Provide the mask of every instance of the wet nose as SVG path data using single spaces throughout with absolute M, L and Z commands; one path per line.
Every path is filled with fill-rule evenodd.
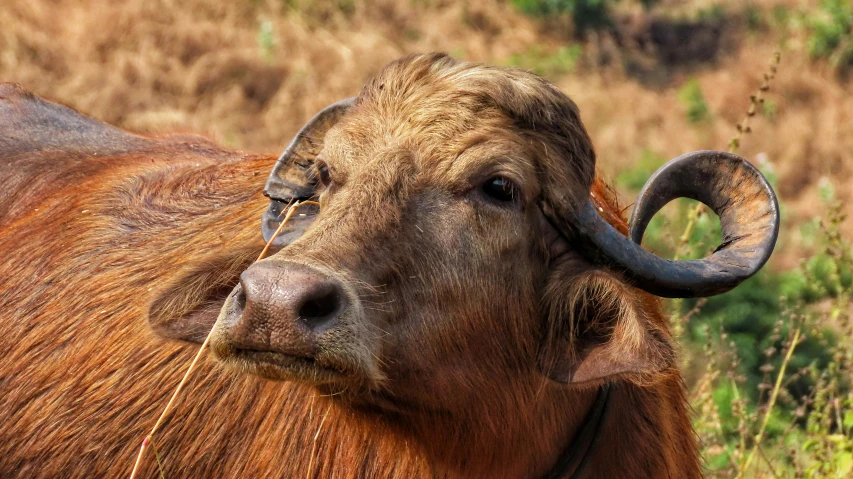
M 288 262 L 264 261 L 251 266 L 241 276 L 240 284 L 235 290 L 231 306 L 227 312 L 225 325 L 229 336 L 235 347 L 249 350 L 275 352 L 301 357 L 314 357 L 317 347 L 317 336 L 326 330 L 333 328 L 346 308 L 348 302 L 342 284 L 334 278 L 309 266 Z

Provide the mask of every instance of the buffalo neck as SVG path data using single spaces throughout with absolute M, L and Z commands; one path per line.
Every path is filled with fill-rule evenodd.
M 506 477 L 535 478 L 546 477 L 565 453 L 574 449 L 574 440 L 589 441 L 590 436 L 578 437 L 599 396 L 597 388 L 570 390 L 560 384 L 527 384 L 530 395 L 516 394 L 504 401 L 486 400 L 465 410 L 454 413 L 431 413 L 401 420 L 405 435 L 410 435 L 413 441 L 420 444 L 435 477 Z M 701 477 L 696 445 L 680 378 L 673 375 L 653 385 L 641 387 L 623 382 L 615 383 L 610 394 L 607 416 L 595 433 L 597 445 L 586 457 L 576 458 L 585 461 L 585 472 L 577 477 L 589 478 L 652 477 Z M 569 478 L 574 466 L 566 471 Z
M 700 478 L 701 472 L 695 433 L 691 425 L 684 387 L 680 376 L 674 374 L 651 385 L 639 386 L 626 382 L 616 384 L 612 390 L 607 418 L 598 434 L 598 446 L 588 460 L 583 478 L 671 477 L 688 478 Z

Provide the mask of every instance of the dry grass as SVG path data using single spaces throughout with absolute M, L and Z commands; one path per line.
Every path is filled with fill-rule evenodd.
M 529 21 L 512 13 L 508 6 L 496 7 L 486 2 L 471 2 L 467 8 L 452 5 L 431 7 L 406 2 L 378 1 L 369 9 L 364 2 L 354 2 L 350 13 L 323 6 L 286 8 L 281 1 L 210 2 L 203 0 L 175 1 L 165 0 L 120 2 L 77 0 L 42 1 L 12 0 L 0 8 L 0 78 L 19 82 L 35 92 L 70 104 L 111 123 L 142 131 L 181 129 L 206 132 L 231 145 L 254 150 L 280 150 L 305 119 L 330 102 L 356 94 L 366 79 L 391 60 L 408 52 L 434 49 L 454 51 L 463 44 L 462 54 L 482 60 L 505 57 L 515 48 L 524 48 L 538 40 Z M 475 32 L 462 21 L 467 14 L 484 29 Z
M 213 328 L 205 338 L 189 365 L 184 375 L 149 433 L 143 440 L 129 479 L 135 478 L 144 458 L 146 451 L 150 444 L 156 455 L 155 435 L 176 402 L 184 386 L 187 382 L 208 345 L 213 334 Z M 300 206 L 311 204 L 319 207 L 319 203 L 312 201 L 292 202 L 281 212 L 284 216 L 279 226 L 275 231 L 255 261 L 259 261 L 264 258 L 275 240 Z M 162 476 L 162 465 L 158 455 L 156 459 Z
M 302 122 L 328 103 L 357 93 L 365 80 L 387 62 L 409 52 L 440 50 L 474 61 L 508 63 L 511 56 L 534 51 L 551 52 L 568 41 L 562 32 L 546 31 L 504 2 L 481 0 L 458 2 L 432 0 L 324 1 L 245 0 L 234 2 L 155 0 L 5 0 L 0 10 L 0 81 L 15 81 L 39 94 L 70 105 L 109 122 L 137 131 L 185 130 L 205 133 L 230 146 L 253 151 L 281 150 Z M 585 46 L 586 53 L 573 73 L 556 72 L 552 79 L 578 102 L 598 150 L 602 169 L 610 176 L 634 163 L 645 148 L 668 158 L 698 148 L 725 148 L 756 84 L 768 59 L 780 45 L 772 32 L 739 35 L 734 48 L 709 67 L 671 72 L 668 83 L 651 89 L 627 76 L 616 57 L 602 68 L 595 59 L 608 42 Z M 825 175 L 837 180 L 840 200 L 851 201 L 849 152 L 853 150 L 853 92 L 849 83 L 838 83 L 831 70 L 807 58 L 803 35 L 794 31 L 781 46 L 786 65 L 769 100 L 777 106 L 773 118 L 757 117 L 753 128 L 760 133 L 746 140 L 740 152 L 750 160 L 764 152 L 779 173 L 779 189 L 793 223 L 813 215 L 816 182 Z M 686 79 L 696 77 L 710 109 L 710 120 L 702 125 L 691 125 L 676 92 Z M 682 17 L 721 1 L 666 2 L 657 11 Z M 816 2 L 760 0 L 752 3 L 767 8 L 778 4 L 801 7 Z M 799 254 L 777 259 L 793 265 Z M 739 2 L 721 2 L 735 12 Z

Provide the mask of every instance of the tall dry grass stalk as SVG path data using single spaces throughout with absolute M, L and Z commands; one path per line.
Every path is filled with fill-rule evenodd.
M 798 325 L 793 337 L 790 342 L 788 349 L 778 373 L 775 384 L 758 432 L 755 436 L 754 442 L 746 459 L 740 466 L 739 471 L 738 478 L 742 478 L 754 460 L 756 452 L 760 450 L 761 444 L 765 436 L 766 428 L 780 392 L 785 377 L 785 373 L 793 355 L 794 350 L 799 343 L 800 337 L 802 330 L 802 325 Z M 742 447 L 745 447 L 745 442 L 742 441 Z
M 160 415 L 149 433 L 143 440 L 129 479 L 135 479 L 139 470 L 145 453 L 149 446 L 154 447 L 156 454 L 156 448 L 154 445 L 154 436 L 157 431 L 172 409 L 176 402 L 184 386 L 187 382 L 208 345 L 213 332 L 213 327 L 208 334 L 188 367 L 186 372 Z M 274 241 L 299 207 L 306 205 L 315 205 L 319 207 L 319 203 L 312 201 L 295 202 L 291 201 L 285 210 L 286 214 L 281 223 L 261 252 L 256 260 L 259 261 L 265 257 Z M 158 454 L 157 461 L 161 476 L 163 476 L 162 464 Z
M 716 456 L 724 454 L 729 466 L 709 471 L 711 477 L 760 478 L 791 477 L 817 479 L 844 479 L 853 476 L 853 328 L 850 324 L 850 301 L 853 294 L 853 255 L 850 242 L 840 235 L 841 225 L 846 218 L 839 203 L 828 204 L 828 212 L 820 227 L 826 244 L 822 253 L 827 266 L 819 303 L 810 303 L 801 298 L 781 298 L 780 302 L 789 303 L 788 310 L 776 323 L 771 340 L 784 339 L 779 347 L 772 347 L 765 351 L 764 379 L 758 386 L 756 405 L 743 396 L 743 379 L 732 373 L 737 367 L 737 358 L 725 365 L 718 360 L 721 345 L 712 345 L 709 337 L 707 369 L 697 388 L 693 401 L 699 415 L 696 423 L 705 453 Z M 816 341 L 831 355 L 825 365 L 815 360 L 804 366 L 793 367 L 798 348 L 811 339 L 813 348 Z M 712 391 L 722 385 L 721 381 L 730 381 L 727 385 L 735 391 L 731 417 L 738 425 L 725 424 L 724 414 L 716 406 Z M 801 397 L 794 397 L 788 389 L 794 383 L 805 379 L 811 382 L 810 391 Z M 804 262 L 803 276 L 815 281 Z M 736 354 L 734 344 L 729 344 L 727 354 Z M 833 330 L 838 333 L 831 342 L 826 338 Z M 726 334 L 721 333 L 720 341 L 726 343 Z
M 735 153 L 739 150 L 743 136 L 753 131 L 750 125 L 751 120 L 756 114 L 758 107 L 764 104 L 766 93 L 770 91 L 771 82 L 775 77 L 781 58 L 781 52 L 774 52 L 773 59 L 768 70 L 764 75 L 764 81 L 755 93 L 750 96 L 750 103 L 746 115 L 742 121 L 736 125 L 737 133 L 729 142 L 729 152 Z M 703 203 L 698 203 L 690 212 L 688 216 L 688 223 L 679 240 L 673 260 L 677 260 L 683 255 L 694 230 L 696 222 L 701 215 L 707 213 L 707 208 Z
M 790 469 L 791 464 L 774 464 L 774 458 L 768 457 L 763 448 L 768 437 L 768 424 L 780 414 L 778 408 L 780 396 L 786 396 L 789 383 L 802 375 L 803 370 L 788 376 L 788 371 L 796 349 L 801 343 L 806 329 L 808 314 L 791 314 L 787 325 L 789 333 L 785 345 L 785 350 L 772 385 L 765 383 L 759 385 L 760 397 L 766 397 L 758 410 L 751 411 L 748 399 L 741 392 L 737 375 L 737 357 L 732 358 L 727 375 L 722 374 L 724 367 L 720 362 L 707 329 L 708 342 L 705 348 L 706 370 L 694 391 L 694 404 L 700 414 L 696 424 L 706 451 L 715 455 L 726 454 L 729 467 L 722 469 L 722 477 L 766 477 L 760 472 L 762 464 L 771 477 L 780 478 L 778 470 Z M 752 132 L 750 122 L 764 102 L 777 71 L 781 55 L 776 51 L 760 87 L 750 98 L 750 105 L 744 118 L 737 126 L 737 135 L 729 142 L 729 151 L 735 153 L 740 147 L 743 136 Z M 845 256 L 838 227 L 844 218 L 836 214 L 830 219 L 834 228 L 823 227 L 836 261 L 832 263 L 835 282 L 836 311 L 847 311 L 849 307 L 849 293 L 843 295 L 841 265 L 849 256 Z M 726 380 L 733 394 L 731 417 L 737 419 L 737 446 L 732 450 L 724 432 L 722 416 L 714 397 L 714 391 L 721 380 Z M 795 471 L 795 477 L 837 477 L 820 473 L 825 464 L 842 463 L 838 468 L 850 471 L 842 462 L 853 452 L 853 439 L 846 439 L 850 444 L 851 452 L 841 451 L 842 459 L 826 454 L 819 458 L 819 466 Z M 707 213 L 706 207 L 700 203 L 688 211 L 688 222 L 677 244 L 675 259 L 683 255 L 700 216 Z M 686 315 L 680 317 L 681 301 L 676 302 L 672 322 L 677 335 L 681 335 L 688 320 L 700 312 L 708 299 L 700 299 Z M 837 395 L 833 400 L 837 420 L 834 425 L 843 433 L 835 441 L 845 442 L 844 427 L 841 411 L 842 396 Z M 840 391 L 836 380 L 831 391 L 816 384 L 814 395 L 821 396 Z M 772 348 L 766 352 L 768 363 L 762 368 L 766 375 L 774 369 L 769 361 L 776 351 Z M 823 436 L 816 435 L 814 441 L 819 442 L 832 431 L 833 425 L 824 421 Z M 853 355 L 853 347 L 839 347 L 836 357 Z M 780 336 L 784 320 L 778 320 L 773 335 Z M 845 368 L 844 361 L 837 360 L 830 365 L 837 370 Z M 787 431 L 796 430 L 796 420 L 805 413 L 796 414 Z M 807 398 L 798 406 L 797 411 L 806 409 L 809 405 Z M 853 407 L 849 394 L 846 403 L 848 407 Z M 726 333 L 720 332 L 720 340 L 725 341 Z M 784 439 L 777 436 L 772 439 L 777 443 Z M 846 369 L 853 372 L 848 359 Z M 849 320 L 849 313 L 843 313 L 845 319 Z M 736 354 L 732 343 L 732 355 Z M 759 457 L 761 465 L 756 466 Z

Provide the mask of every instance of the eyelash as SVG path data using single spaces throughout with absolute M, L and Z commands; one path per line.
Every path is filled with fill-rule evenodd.
M 484 194 L 490 198 L 500 203 L 516 203 L 520 197 L 520 188 L 514 181 L 504 176 L 496 175 L 486 180 L 480 187 Z

